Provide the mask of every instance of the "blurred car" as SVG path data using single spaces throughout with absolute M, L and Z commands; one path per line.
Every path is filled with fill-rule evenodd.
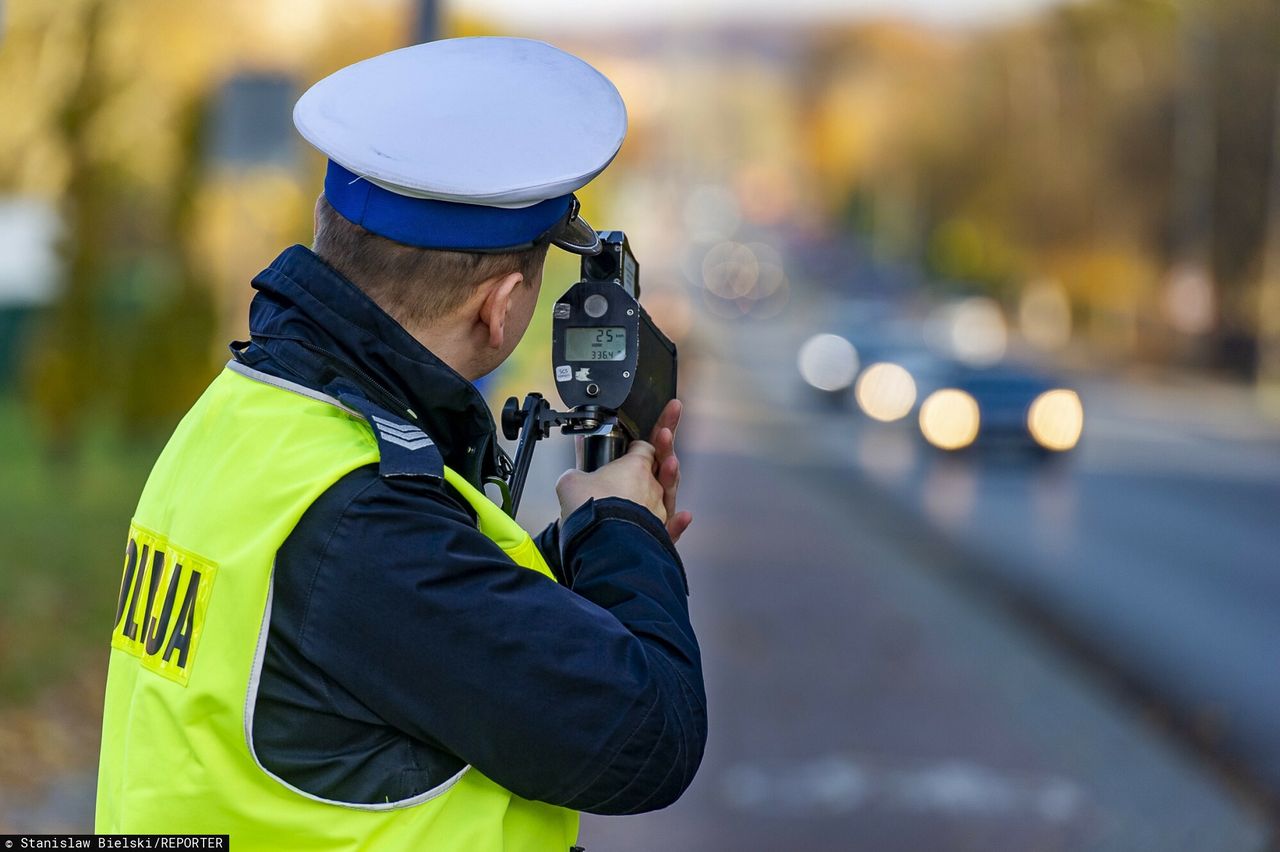
M 1027 450 L 1044 457 L 1067 452 L 1076 447 L 1083 431 L 1084 411 L 1078 392 L 1063 382 L 1028 366 L 1006 363 L 982 369 L 955 365 L 951 374 L 921 402 L 918 418 L 921 435 L 927 443 L 941 450 L 956 451 L 972 447 Z
M 833 330 L 810 336 L 798 350 L 797 365 L 803 382 L 818 399 L 838 408 L 850 407 L 873 420 L 884 422 L 907 421 L 926 392 L 934 388 L 947 363 L 929 350 L 925 344 L 920 321 L 904 316 L 902 306 L 870 300 L 840 303 L 828 310 L 825 317 Z

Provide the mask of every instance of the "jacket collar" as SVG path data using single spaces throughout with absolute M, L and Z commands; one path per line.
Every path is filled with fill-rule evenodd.
M 251 284 L 257 291 L 250 308 L 250 336 L 278 367 L 288 370 L 294 380 L 319 390 L 341 379 L 354 384 L 371 400 L 416 420 L 437 444 L 447 464 L 475 484 L 499 471 L 498 454 L 491 411 L 475 387 L 422 345 L 363 292 L 307 248 L 297 244 L 281 253 Z

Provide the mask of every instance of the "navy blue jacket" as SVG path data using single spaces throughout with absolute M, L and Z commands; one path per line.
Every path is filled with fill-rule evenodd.
M 520 796 L 601 814 L 637 813 L 667 806 L 687 788 L 701 760 L 706 736 L 705 697 L 698 646 L 688 616 L 684 567 L 661 522 L 646 509 L 623 499 L 594 500 L 535 538 L 560 583 L 513 565 L 497 546 L 478 531 L 470 506 L 437 476 L 389 477 L 372 464 L 343 477 L 310 507 L 277 555 L 270 625 L 253 722 L 254 749 L 264 767 L 292 786 L 325 799 L 364 803 L 402 800 L 435 788 L 468 764 Z M 422 428 L 434 441 L 441 460 L 477 485 L 502 466 L 491 414 L 473 386 L 430 353 L 360 291 L 306 248 L 295 245 L 254 280 L 250 343 L 232 346 L 238 360 L 253 368 L 332 395 L 354 395 Z

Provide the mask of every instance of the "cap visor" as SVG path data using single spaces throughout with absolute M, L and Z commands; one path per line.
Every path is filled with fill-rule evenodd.
M 550 233 L 550 240 L 552 244 L 569 252 L 581 255 L 594 255 L 599 253 L 601 249 L 600 239 L 596 231 L 579 215 L 560 225 Z

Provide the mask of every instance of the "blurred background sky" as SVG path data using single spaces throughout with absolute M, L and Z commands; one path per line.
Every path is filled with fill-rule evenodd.
M 731 2 L 727 0 L 704 0 L 698 3 L 682 3 L 675 0 L 657 0 L 627 11 L 629 24 L 721 24 L 730 19 L 736 22 L 781 22 L 791 25 L 883 17 L 906 19 L 923 23 L 968 24 L 990 22 L 1009 16 L 1028 13 L 1052 4 L 1053 0 L 912 0 L 908 2 L 886 2 L 882 0 L 802 0 L 782 6 L 762 0 Z M 478 15 L 488 16 L 502 25 L 551 32 L 570 29 L 599 30 L 600 6 L 577 0 L 552 0 L 534 7 L 511 0 L 473 0 L 455 6 Z
M 1272 849 L 1280 788 L 1280 304 L 1280 7 L 1272 0 L 1021 0 L 586 2 L 351 0 L 7 0 L 0 12 L 0 828 L 85 828 L 90 810 L 108 624 L 130 512 L 160 445 L 245 332 L 250 279 L 287 245 L 307 242 L 324 163 L 293 131 L 291 105 L 312 81 L 356 60 L 433 37 L 492 34 L 545 38 L 593 63 L 617 84 L 629 108 L 630 134 L 614 165 L 580 195 L 596 226 L 626 229 L 641 264 L 645 305 L 681 348 L 689 501 L 699 520 L 683 547 L 707 654 L 714 731 L 705 769 L 687 798 L 664 815 L 586 823 L 589 849 Z M 484 385 L 491 400 L 551 387 L 547 310 L 542 310 L 513 360 Z M 551 253 L 543 306 L 576 279 L 571 258 Z M 555 509 L 531 495 L 521 516 L 532 527 Z M 564 449 L 540 449 L 546 488 Z

